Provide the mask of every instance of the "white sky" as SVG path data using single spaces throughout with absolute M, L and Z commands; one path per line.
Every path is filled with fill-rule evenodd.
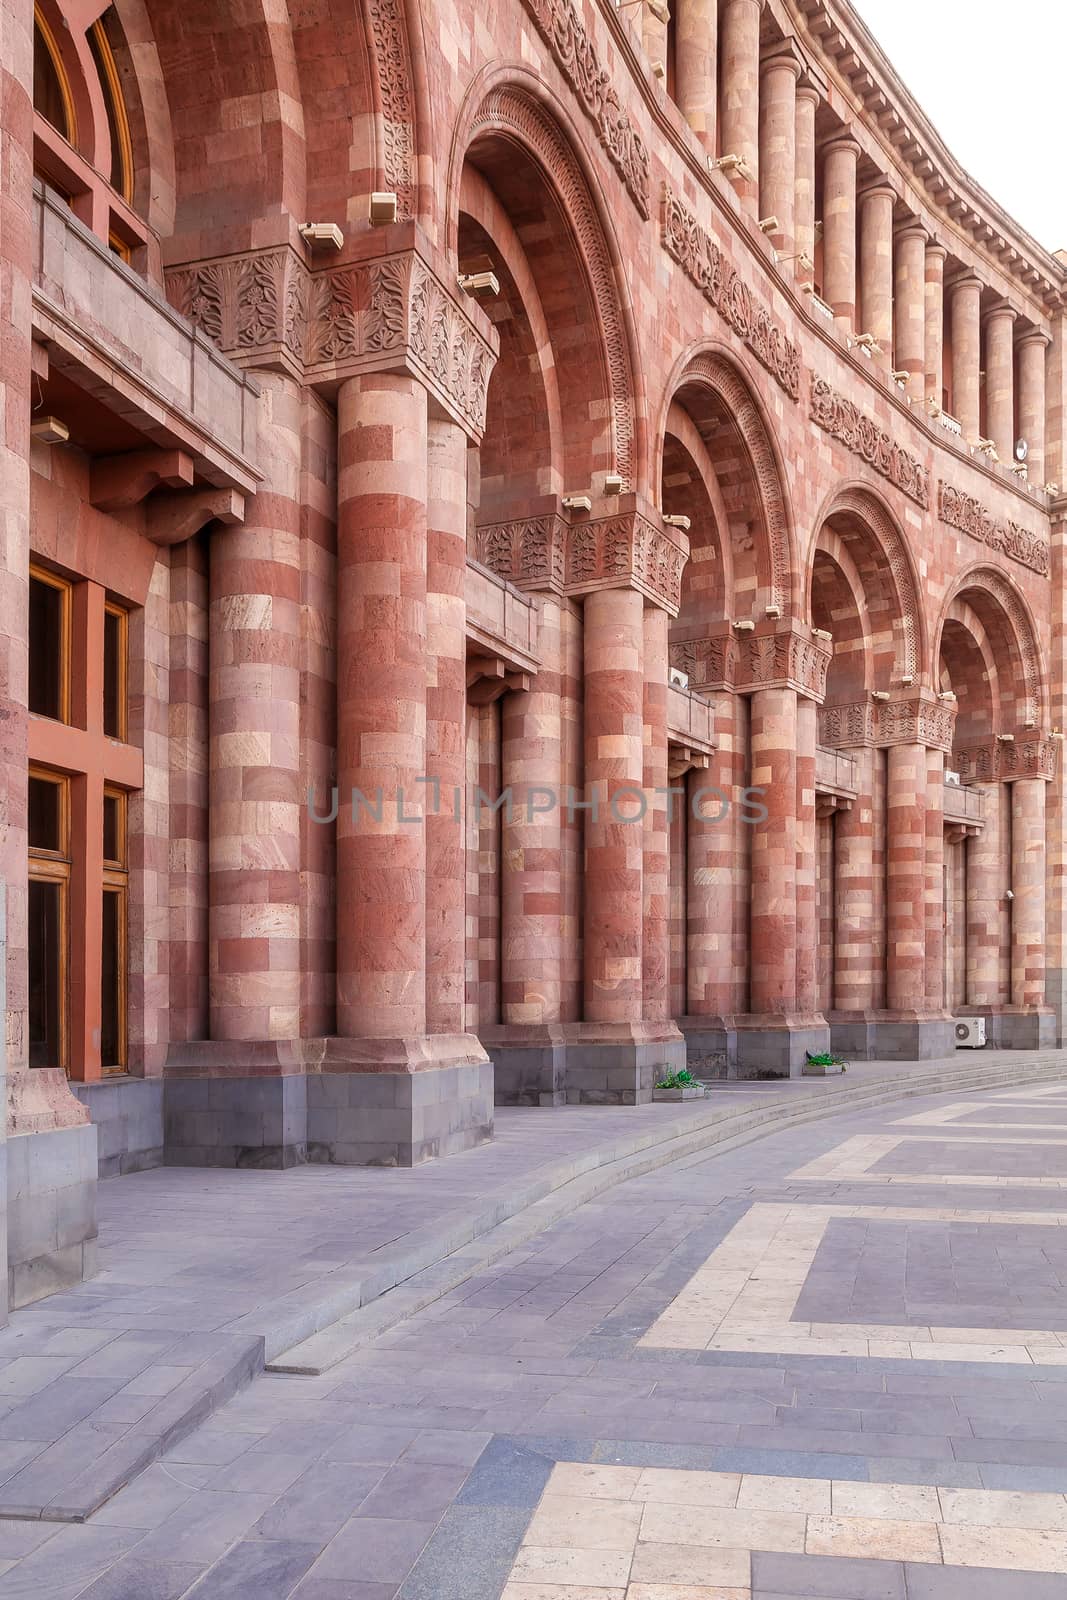
M 1067 105 L 1067 3 L 1063 0 L 851 0 L 855 8 L 956 159 L 975 180 L 1049 250 L 1067 249 L 1067 141 L 1063 119 Z

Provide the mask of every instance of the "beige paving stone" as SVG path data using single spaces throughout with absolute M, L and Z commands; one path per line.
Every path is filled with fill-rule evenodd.
M 806 1520 L 803 1514 L 722 1508 L 709 1515 L 703 1508 L 647 1503 L 642 1520 L 640 1537 L 643 1542 L 649 1542 L 800 1553 L 804 1549 Z
M 633 1583 L 719 1586 L 747 1588 L 750 1580 L 751 1560 L 749 1549 L 728 1549 L 694 1545 L 639 1542 L 634 1553 L 631 1575 Z
M 556 1495 L 588 1496 L 618 1501 L 629 1499 L 642 1475 L 641 1467 L 575 1463 L 558 1463 L 551 1473 L 547 1492 Z
M 965 1526 L 941 1526 L 941 1541 L 945 1565 L 986 1567 L 1067 1574 L 1067 1534 L 1039 1530 L 990 1527 L 969 1524 Z
M 678 1469 L 655 1468 L 644 1470 L 634 1491 L 634 1499 L 649 1502 L 665 1502 L 681 1505 L 731 1508 L 735 1505 L 742 1479 L 740 1474 L 693 1471 Z
M 521 1546 L 512 1569 L 512 1580 L 538 1581 L 573 1586 L 610 1587 L 626 1584 L 630 1571 L 632 1553 L 628 1550 L 603 1550 L 531 1545 Z
M 1067 1532 L 1067 1496 L 1051 1493 L 942 1488 L 938 1492 L 940 1503 L 940 1517 L 945 1523 L 1010 1528 L 1037 1528 L 1049 1531 Z
M 627 1591 L 621 1587 L 591 1587 L 586 1585 L 574 1586 L 570 1584 L 510 1582 L 501 1594 L 501 1600 L 628 1600 Z
M 933 1563 L 941 1563 L 941 1550 L 936 1522 L 917 1522 L 878 1517 L 831 1517 L 809 1517 L 805 1553 L 819 1555 Z
M 832 1509 L 831 1498 L 831 1481 L 827 1479 L 809 1479 L 768 1475 L 754 1475 L 744 1474 L 737 1501 L 738 1509 L 830 1515 Z
M 628 1588 L 626 1600 L 750 1600 L 751 1592 L 749 1588 L 680 1584 L 649 1584 L 637 1583 Z
M 940 1520 L 941 1512 L 937 1489 L 931 1486 L 896 1484 L 876 1484 L 834 1479 L 832 1487 L 832 1513 L 834 1517 L 884 1518 L 898 1520 L 933 1522 Z
M 641 1521 L 641 1506 L 637 1504 L 546 1493 L 531 1521 L 527 1536 L 531 1544 L 555 1548 L 572 1548 L 585 1550 L 632 1551 Z

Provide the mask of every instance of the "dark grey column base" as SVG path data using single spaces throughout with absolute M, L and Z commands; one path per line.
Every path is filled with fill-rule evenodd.
M 163 1164 L 163 1081 L 159 1078 L 140 1078 L 119 1076 L 92 1083 L 70 1083 L 71 1091 L 88 1109 L 98 1136 L 98 1175 L 102 1179 L 146 1170 Z
M 737 1041 L 736 1067 L 730 1075 L 738 1079 L 761 1077 L 801 1077 L 806 1064 L 807 1052 L 820 1053 L 830 1049 L 830 1029 L 822 1017 L 764 1016 L 750 1015 L 733 1018 Z
M 678 1019 L 678 1026 L 686 1042 L 687 1052 L 686 1065 L 694 1077 L 704 1080 L 724 1080 L 737 1074 L 737 1032 L 728 1019 L 716 1017 L 686 1016 Z
M 555 1107 L 566 1103 L 566 1070 L 567 1048 L 562 1025 L 549 1024 L 540 1027 L 496 1026 L 486 1029 L 478 1036 L 493 1065 L 495 1082 L 495 1103 L 500 1106 Z
M 642 1038 L 640 1028 L 631 1029 L 631 1038 L 609 1038 L 585 1037 L 570 1040 L 567 1046 L 565 1076 L 567 1104 L 615 1104 L 630 1105 L 650 1103 L 655 1083 L 672 1071 L 680 1071 L 686 1064 L 686 1042 L 672 1026 L 673 1038 L 664 1030 L 659 1037 Z
M 307 1160 L 327 1164 L 407 1167 L 472 1148 L 492 1140 L 494 1120 L 493 1065 L 487 1061 L 432 1068 L 419 1072 L 321 1073 L 307 1078 Z
M 12 1135 L 7 1142 L 8 1254 L 8 1283 L 11 1311 L 81 1283 L 96 1273 L 96 1241 L 97 1131 L 89 1124 L 47 1132 Z
M 870 1050 L 868 1059 L 892 1061 L 920 1061 L 944 1059 L 955 1055 L 956 1049 L 953 1018 L 945 1013 L 930 1017 L 886 1019 L 871 1021 L 869 1038 Z
M 1016 1009 L 1009 1006 L 986 1008 L 977 1006 L 961 1008 L 959 1015 L 981 1015 L 986 1018 L 986 1044 L 992 1048 L 1019 1050 L 1032 1050 L 1053 1048 L 1057 1040 L 1057 1019 L 1051 1008 L 1029 1009 Z
M 484 1030 L 482 1041 L 496 1068 L 496 1102 L 503 1105 L 556 1106 L 567 1104 L 637 1104 L 651 1102 L 653 1085 L 669 1072 L 679 1070 L 686 1065 L 686 1045 L 674 1022 L 642 1022 L 631 1024 L 585 1023 L 555 1023 L 538 1026 L 502 1025 Z
M 168 1077 L 164 1078 L 164 1158 L 166 1165 L 203 1167 L 285 1169 L 305 1163 L 307 1156 L 307 1078 L 303 1073 L 257 1076 L 229 1073 L 225 1076 Z

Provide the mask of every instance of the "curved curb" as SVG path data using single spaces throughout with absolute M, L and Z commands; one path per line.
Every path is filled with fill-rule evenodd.
M 543 1171 L 536 1180 L 470 1219 L 459 1240 L 456 1227 L 429 1233 L 415 1250 L 401 1251 L 386 1268 L 359 1287 L 366 1290 L 357 1307 L 320 1321 L 315 1332 L 286 1348 L 277 1341 L 281 1328 L 266 1333 L 268 1372 L 319 1376 L 379 1335 L 427 1307 L 485 1266 L 491 1265 L 591 1199 L 628 1180 L 710 1150 L 719 1153 L 804 1122 L 898 1100 L 968 1089 L 985 1089 L 1067 1077 L 1067 1061 L 1060 1059 L 1024 1065 L 1024 1058 L 994 1065 L 933 1070 L 862 1085 L 836 1087 L 799 1098 L 794 1094 L 734 1112 L 713 1109 L 710 1115 L 693 1112 L 693 1125 L 664 1139 L 648 1132 L 631 1141 L 617 1141 Z

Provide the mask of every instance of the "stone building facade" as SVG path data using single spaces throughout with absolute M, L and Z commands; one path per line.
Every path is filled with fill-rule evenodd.
M 0 850 L 6 887 L 7 1195 L 13 1305 L 92 1271 L 94 1180 L 153 1164 L 411 1163 L 489 1139 L 494 1105 L 647 1099 L 655 1074 L 688 1060 L 706 1074 L 790 1073 L 819 1046 L 877 1058 L 939 1057 L 953 1050 L 953 1017 L 983 1015 L 993 1042 L 1028 1049 L 1061 1037 L 1065 999 L 1064 710 L 1065 271 L 960 169 L 846 0 L 497 0 L 487 6 L 451 0 L 0 0 L 3 126 L 0 130 Z

